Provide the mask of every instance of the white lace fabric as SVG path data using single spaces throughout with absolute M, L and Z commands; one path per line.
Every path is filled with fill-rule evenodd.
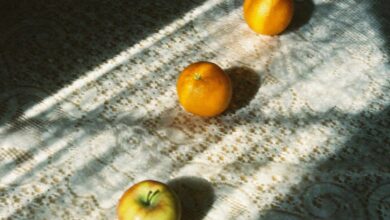
M 64 2 L 43 2 L 20 17 L 5 16 L 0 37 L 0 181 L 0 219 L 116 219 L 115 209 L 119 198 L 128 187 L 141 180 L 153 179 L 168 183 L 186 177 L 202 179 L 210 191 L 183 186 L 184 219 L 192 220 L 325 219 L 390 219 L 390 131 L 389 4 L 384 0 L 307 0 L 295 1 L 296 5 L 312 5 L 312 11 L 294 11 L 311 15 L 309 20 L 277 37 L 261 36 L 251 31 L 242 19 L 242 0 L 177 1 L 173 5 L 166 1 L 146 1 L 142 4 L 108 1 L 79 3 L 79 7 L 63 7 Z M 179 106 L 176 94 L 176 79 L 181 70 L 189 64 L 201 60 L 215 62 L 230 73 L 235 87 L 232 108 L 216 118 L 205 119 L 187 113 Z M 189 1 L 193 7 L 176 16 L 172 14 Z M 128 18 L 135 10 L 146 10 L 142 17 Z M 143 26 L 150 23 L 151 29 L 139 27 L 141 19 Z M 82 14 L 90 5 L 92 14 Z M 107 53 L 108 48 L 121 48 Z M 74 20 L 73 15 L 84 19 Z M 156 12 L 145 9 L 155 8 Z

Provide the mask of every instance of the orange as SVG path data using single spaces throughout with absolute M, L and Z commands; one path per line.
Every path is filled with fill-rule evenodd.
M 229 105 L 232 94 L 232 85 L 229 77 L 217 64 L 202 61 L 202 62 L 193 63 L 184 69 L 179 76 L 177 82 L 177 90 L 179 101 L 185 110 L 199 116 L 210 117 L 218 115 L 225 111 Z
M 293 0 L 245 0 L 243 8 L 244 10 L 244 18 L 247 23 L 251 29 L 257 33 L 265 35 L 276 35 L 284 31 L 287 27 L 291 21 L 293 16 L 294 10 Z

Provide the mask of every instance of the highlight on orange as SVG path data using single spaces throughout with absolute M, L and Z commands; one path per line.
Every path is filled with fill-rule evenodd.
M 229 76 L 216 64 L 209 62 L 202 61 L 202 62 L 193 63 L 184 69 L 179 76 L 177 82 L 177 92 L 180 104 L 182 105 L 185 110 L 196 115 L 207 117 L 217 116 L 226 110 L 230 102 L 232 94 L 232 85 Z
M 291 21 L 294 13 L 294 5 L 293 0 L 245 0 L 243 8 L 244 12 L 244 18 L 246 22 L 252 30 L 259 34 L 268 35 L 276 35 L 282 32 L 287 28 Z

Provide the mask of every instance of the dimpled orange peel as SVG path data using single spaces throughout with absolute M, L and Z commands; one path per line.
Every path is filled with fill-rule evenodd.
M 246 22 L 252 30 L 259 34 L 268 35 L 275 35 L 279 34 L 285 30 L 288 26 L 292 19 L 294 11 L 294 7 L 293 0 L 245 0 L 243 8 L 244 12 L 244 18 Z
M 230 102 L 232 94 L 232 85 L 229 76 L 216 64 L 209 62 L 202 61 L 202 62 L 193 63 L 184 69 L 179 76 L 177 82 L 177 90 L 179 101 L 185 110 L 199 116 L 210 117 L 217 116 L 226 110 Z

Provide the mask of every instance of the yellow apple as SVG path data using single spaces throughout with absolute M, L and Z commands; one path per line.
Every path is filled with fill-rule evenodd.
M 120 199 L 117 210 L 119 220 L 180 220 L 181 214 L 181 207 L 180 202 L 176 194 L 166 184 L 152 180 L 145 180 L 134 185 L 125 192 Z

